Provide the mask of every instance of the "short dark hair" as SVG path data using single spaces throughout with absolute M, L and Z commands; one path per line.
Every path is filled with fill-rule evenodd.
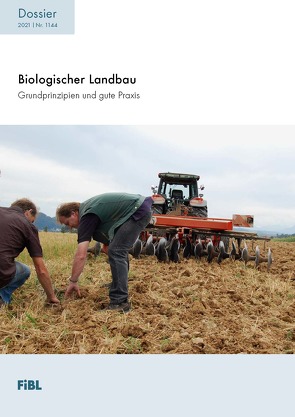
M 37 215 L 38 211 L 38 210 L 35 204 L 30 200 L 26 198 L 22 198 L 15 201 L 11 204 L 11 207 L 17 207 L 21 208 L 23 212 L 25 212 L 29 210 L 31 210 L 31 214 L 35 217 Z
M 59 206 L 58 207 L 56 211 L 56 218 L 58 222 L 60 219 L 60 217 L 66 217 L 66 218 L 70 217 L 73 211 L 75 212 L 79 212 L 80 203 L 78 202 L 71 202 L 67 203 L 64 203 Z

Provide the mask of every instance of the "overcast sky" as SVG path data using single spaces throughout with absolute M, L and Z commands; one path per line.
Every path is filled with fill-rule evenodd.
M 200 184 L 205 184 L 204 197 L 208 200 L 209 217 L 231 218 L 234 213 L 254 215 L 254 226 L 261 228 L 279 226 L 284 229 L 295 225 L 295 128 L 291 126 L 104 126 L 2 126 L 0 128 L 0 206 L 9 206 L 16 198 L 26 197 L 32 199 L 43 213 L 54 217 L 56 208 L 60 203 L 70 201 L 82 201 L 96 194 L 113 191 L 119 191 L 151 195 L 151 186 L 158 183 L 157 173 L 166 171 L 190 173 L 201 175 Z

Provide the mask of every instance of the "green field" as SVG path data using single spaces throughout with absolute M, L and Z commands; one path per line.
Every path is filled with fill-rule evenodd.
M 274 238 L 271 240 L 278 242 L 295 242 L 295 236 L 292 235 L 292 236 L 278 238 Z

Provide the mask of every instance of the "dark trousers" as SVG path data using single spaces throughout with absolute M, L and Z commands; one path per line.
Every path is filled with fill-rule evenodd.
M 112 276 L 112 283 L 109 294 L 111 304 L 119 304 L 128 300 L 128 292 L 129 250 L 130 250 L 143 229 L 147 226 L 151 218 L 151 213 L 148 213 L 140 219 L 136 221 L 132 218 L 130 218 L 116 231 L 115 235 L 108 248 L 108 253 Z
M 8 284 L 4 287 L 0 289 L 0 296 L 4 302 L 4 303 L 9 304 L 11 301 L 12 293 L 18 288 L 23 285 L 30 275 L 30 268 L 26 265 L 19 262 L 15 262 L 16 268 L 16 272 L 14 276 Z

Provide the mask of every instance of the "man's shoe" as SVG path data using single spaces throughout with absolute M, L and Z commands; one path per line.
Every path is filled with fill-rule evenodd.
M 1 297 L 0 298 L 0 308 L 5 305 L 5 303 Z
M 106 311 L 117 311 L 125 313 L 129 312 L 131 308 L 131 306 L 129 302 L 122 302 L 124 303 L 116 304 L 110 303 L 110 304 L 102 310 Z

